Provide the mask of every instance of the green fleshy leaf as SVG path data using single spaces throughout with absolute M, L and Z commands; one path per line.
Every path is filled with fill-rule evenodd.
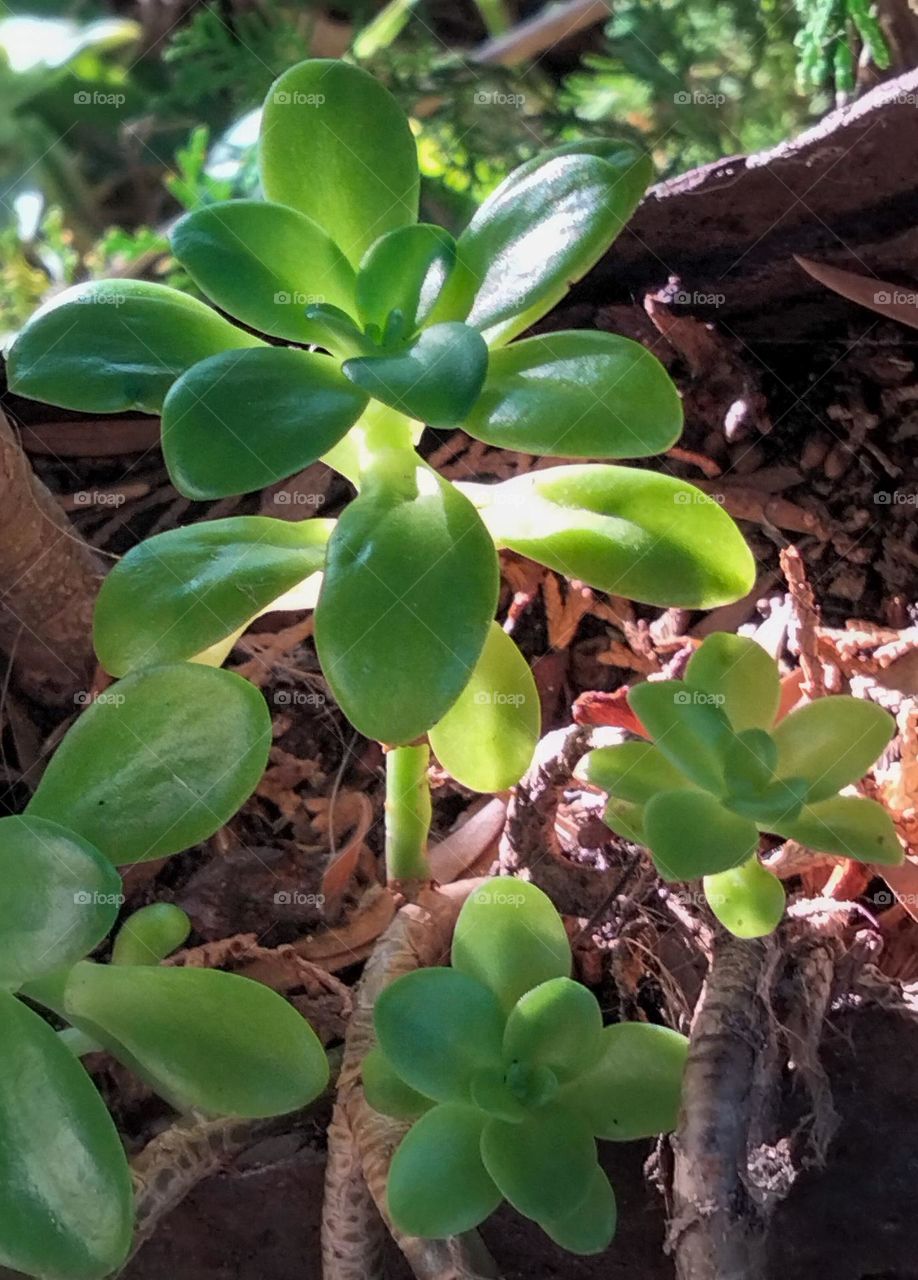
M 324 303 L 352 312 L 355 304 L 355 273 L 349 261 L 324 229 L 295 209 L 261 200 L 234 200 L 198 208 L 180 219 L 169 236 L 173 252 L 202 291 L 223 310 L 249 326 L 272 336 L 306 344 L 317 341 L 316 329 L 306 318 L 306 307 Z
M 415 1119 L 434 1106 L 432 1100 L 412 1088 L 400 1078 L 380 1048 L 375 1047 L 364 1058 L 361 1065 L 361 1074 L 364 1093 L 367 1101 L 373 1109 L 383 1114 L 400 1119 Z
M 376 325 L 381 333 L 392 310 L 398 310 L 402 315 L 406 335 L 411 335 L 418 326 L 426 320 L 455 262 L 456 244 L 452 236 L 442 228 L 431 224 L 418 224 L 399 228 L 380 238 L 367 253 L 360 266 L 356 288 L 358 314 L 364 326 Z
M 663 452 L 677 440 L 682 430 L 682 406 L 677 390 L 660 362 L 639 343 L 605 332 L 562 332 L 524 340 L 491 354 L 486 379 L 480 395 L 462 425 L 466 431 L 489 444 L 508 449 L 571 458 L 630 458 Z
M 407 120 L 393 96 L 367 72 L 341 61 L 316 59 L 298 63 L 275 81 L 268 93 L 263 113 L 259 153 L 262 184 L 268 198 L 307 214 L 333 237 L 355 267 L 380 235 L 416 221 L 419 195 L 417 148 Z
M 703 886 L 708 903 L 717 919 L 736 937 L 755 938 L 765 936 L 773 932 L 783 916 L 786 902 L 786 895 L 781 881 L 758 861 L 756 856 L 739 866 L 715 875 L 704 877 Z
M 643 806 L 612 797 L 603 811 L 603 820 L 610 829 L 625 840 L 640 845 L 646 844 L 643 826 Z
M 130 1248 L 133 1220 L 133 1199 L 129 1169 L 116 1129 L 99 1094 L 82 1065 L 43 1019 L 8 993 L 0 992 L 0 1181 L 0 1264 L 36 1277 L 60 1277 L 69 1280 L 99 1280 L 120 1268 Z
M 816 802 L 836 794 L 841 788 L 857 781 L 869 770 L 888 744 L 895 730 L 895 722 L 887 711 L 873 703 L 847 695 L 838 695 L 817 699 L 790 713 L 774 729 L 773 736 L 778 748 L 777 772 L 783 777 L 800 776 L 810 781 L 809 802 Z
M 617 1223 L 617 1207 L 614 1192 L 608 1178 L 598 1164 L 594 1170 L 586 1197 L 569 1215 L 561 1219 L 541 1221 L 540 1226 L 556 1244 L 572 1253 L 580 1255 L 591 1255 L 601 1253 L 609 1246 L 614 1236 Z
M 644 835 L 660 874 L 668 881 L 683 881 L 729 869 L 745 861 L 757 851 L 759 839 L 755 822 L 728 811 L 714 796 L 702 791 L 681 790 L 657 794 L 644 808 Z
M 772 828 L 776 834 L 795 840 L 811 849 L 878 865 L 899 865 L 903 860 L 904 855 L 890 816 L 881 804 L 867 798 L 851 796 L 836 796 L 818 803 L 805 805 L 795 820 L 776 822 Z
M 28 815 L 0 818 L 0 932 L 4 942 L 0 955 L 0 986 L 17 988 L 31 979 L 80 960 L 110 931 L 122 900 L 122 881 L 110 863 L 90 844 L 62 826 Z
M 131 411 L 159 413 L 170 385 L 195 363 L 220 352 L 263 346 L 260 340 L 235 327 L 204 304 L 165 285 L 134 280 L 111 280 L 83 283 L 58 294 L 36 312 L 17 337 L 8 355 L 7 370 L 9 389 L 19 395 L 74 410 L 104 413 Z
M 316 613 L 316 642 L 323 671 L 342 710 L 363 735 L 390 744 L 409 743 L 443 718 L 468 681 L 484 647 L 496 605 L 499 584 L 496 551 L 475 510 L 463 495 L 416 460 L 409 458 L 408 494 L 368 486 L 341 516 L 329 543 L 326 569 Z
M 563 1088 L 558 1101 L 577 1110 L 595 1136 L 608 1140 L 627 1141 L 673 1131 L 677 1122 L 683 1073 L 688 1051 L 688 1039 L 676 1031 L 649 1023 L 627 1022 L 604 1028 L 602 1054 L 594 1067 Z
M 164 458 L 176 488 L 187 497 L 205 499 L 234 495 L 258 489 L 290 475 L 317 460 L 349 430 L 366 407 L 367 398 L 342 376 L 333 358 L 290 348 L 265 347 L 245 352 L 225 352 L 194 365 L 172 386 L 162 409 L 162 442 Z
M 229 819 L 254 790 L 264 770 L 271 740 L 271 721 L 263 696 L 254 686 L 232 673 L 199 665 L 180 663 L 145 669 L 128 676 L 96 699 L 70 728 L 54 754 L 27 809 L 27 814 L 67 825 L 117 865 L 161 857 L 185 849 L 209 837 Z
M 720 632 L 708 636 L 689 661 L 685 674 L 685 683 L 692 688 L 723 699 L 721 705 L 733 728 L 738 732 L 749 729 L 771 729 L 780 702 L 780 679 L 777 665 L 764 649 L 752 639 Z
M 66 1015 L 88 1032 L 175 1107 L 184 1111 L 193 1107 L 214 1114 L 256 1117 L 280 1114 L 303 1107 L 321 1093 L 329 1078 L 325 1052 L 308 1022 L 281 995 L 264 985 L 241 976 L 207 968 L 101 965 L 83 961 L 73 968 L 63 991 Z
M 538 740 L 541 721 L 540 699 L 530 668 L 513 641 L 497 623 L 493 621 L 483 651 L 466 686 L 446 715 L 428 731 L 430 744 L 439 761 L 457 781 L 474 790 L 485 792 L 501 791 L 514 785 L 523 775 L 531 762 Z
M 593 749 L 582 761 L 577 771 L 587 782 L 604 790 L 611 797 L 642 805 L 659 792 L 675 790 L 694 785 L 656 746 L 648 742 L 630 741 L 624 743 Z
M 754 794 L 775 782 L 774 772 L 779 752 L 772 736 L 764 729 L 746 729 L 736 734 L 733 748 L 727 755 L 724 767 L 724 779 L 729 793 Z
M 116 677 L 143 665 L 191 658 L 237 631 L 278 598 L 323 567 L 327 541 L 335 522 L 316 518 L 293 522 L 258 516 L 242 516 L 198 523 L 156 535 L 138 544 L 112 569 L 102 586 L 95 608 L 93 632 L 96 651 L 104 668 Z
M 715 793 L 723 792 L 725 761 L 729 753 L 735 750 L 734 737 L 725 716 L 718 706 L 709 700 L 710 695 L 696 693 L 678 680 L 645 681 L 631 688 L 628 694 L 628 703 L 650 735 L 654 738 L 657 749 L 682 773 L 699 786 Z
M 638 153 L 604 141 L 593 144 L 586 142 L 542 156 L 514 171 L 487 199 L 457 241 L 462 267 L 476 287 L 468 322 L 486 333 L 489 341 L 506 341 L 550 310 L 599 259 L 629 219 L 652 174 L 649 161 Z
M 505 1017 L 491 991 L 477 980 L 453 968 L 431 967 L 408 973 L 386 987 L 374 1005 L 374 1023 L 380 1047 L 397 1075 L 414 1090 L 437 1101 L 468 1101 L 472 1078 L 477 1071 L 499 1063 Z
M 753 587 L 755 567 L 753 559 L 734 522 L 718 504 L 693 487 L 673 478 L 634 468 L 582 464 L 535 471 L 492 486 L 477 486 L 474 496 L 483 503 L 482 514 L 497 543 L 588 585 L 645 603 L 692 608 L 707 608 L 739 598 Z
M 455 969 L 469 975 L 492 990 L 507 1014 L 525 992 L 552 978 L 570 976 L 571 950 L 562 920 L 548 897 L 533 884 L 509 877 L 497 877 L 490 880 L 468 898 L 459 915 L 453 936 L 452 963 Z
M 184 911 L 175 904 L 164 902 L 150 904 L 132 913 L 118 931 L 112 948 L 112 963 L 126 965 L 157 964 L 185 943 L 192 929 L 191 921 Z
M 476 1107 L 447 1102 L 435 1107 L 414 1124 L 395 1152 L 390 1168 L 387 1187 L 388 1212 L 395 1226 L 405 1234 L 427 1238 L 442 1238 L 470 1230 L 485 1220 L 499 1205 L 502 1197 L 484 1167 L 480 1151 L 481 1134 L 485 1117 Z
M 743 792 L 732 792 L 725 801 L 726 806 L 733 812 L 753 820 L 761 830 L 770 830 L 773 822 L 793 821 L 800 813 L 809 786 L 803 778 L 789 779 L 777 779 L 763 787 Z
M 563 1219 L 582 1203 L 589 1191 L 596 1162 L 596 1147 L 587 1122 L 575 1110 L 554 1104 L 530 1111 L 523 1122 L 514 1125 L 494 1118 L 487 1121 L 481 1136 L 481 1153 L 485 1168 L 504 1197 L 521 1213 L 538 1221 Z
M 387 405 L 433 427 L 453 426 L 462 422 L 480 392 L 487 371 L 488 351 L 483 339 L 475 330 L 457 321 L 426 328 L 409 347 L 401 352 L 354 358 L 346 361 L 342 367 L 345 375 L 365 392 Z
M 597 999 L 586 987 L 566 977 L 559 977 L 543 983 L 524 994 L 510 1012 L 503 1037 L 503 1057 L 505 1063 L 546 1066 L 562 1081 L 584 1071 L 598 1056 L 601 1050 L 602 1016 Z

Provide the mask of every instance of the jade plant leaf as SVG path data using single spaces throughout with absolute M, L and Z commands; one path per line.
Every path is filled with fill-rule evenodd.
M 464 271 L 477 286 L 467 321 L 486 333 L 490 340 L 508 338 L 547 312 L 599 259 L 625 225 L 650 177 L 650 161 L 633 150 L 623 166 L 624 149 L 618 143 L 615 164 L 598 154 L 586 154 L 588 144 L 579 152 L 551 153 L 514 171 L 485 201 L 458 240 L 458 253 Z
M 753 729 L 770 729 L 774 722 L 780 698 L 780 679 L 777 665 L 767 652 L 754 640 L 727 633 L 718 632 L 708 636 L 690 660 L 685 673 L 685 683 L 693 689 L 720 699 L 718 703 L 737 732 Z
M 306 318 L 306 308 L 324 303 L 351 312 L 355 304 L 355 275 L 353 267 L 328 233 L 308 217 L 292 208 L 262 200 L 232 200 L 194 210 L 179 220 L 169 237 L 173 252 L 202 291 L 224 311 L 258 331 L 295 342 L 308 343 L 317 341 L 316 330 Z
M 628 704 L 653 738 L 658 751 L 694 783 L 716 794 L 723 790 L 725 761 L 730 751 L 734 749 L 731 729 L 720 707 L 703 695 L 701 699 L 681 682 L 675 680 L 643 681 L 628 692 Z
M 243 352 L 225 352 L 194 365 L 176 382 L 165 399 L 162 417 L 162 442 L 165 461 L 177 489 L 187 497 L 204 499 L 235 495 L 263 487 L 290 475 L 317 460 L 349 430 L 365 408 L 368 398 L 342 375 L 332 357 L 289 348 L 265 347 Z
M 682 881 L 729 869 L 745 861 L 757 851 L 759 840 L 756 824 L 751 820 L 730 812 L 713 796 L 704 791 L 679 790 L 657 794 L 645 807 L 643 821 L 645 840 L 653 854 L 655 864 L 664 878 L 670 881 Z
M 391 93 L 369 74 L 342 61 L 317 59 L 299 63 L 274 82 L 265 103 L 259 149 L 262 184 L 267 198 L 303 212 L 331 234 L 354 266 L 358 265 L 369 247 L 384 233 L 416 221 L 419 195 L 417 148 L 407 120 Z
M 896 865 L 902 862 L 904 855 L 890 816 L 883 806 L 872 800 L 855 796 L 836 796 L 813 804 L 806 804 L 794 819 L 774 823 L 775 834 L 795 840 L 809 848 L 879 865 Z
M 560 1081 L 583 1073 L 602 1050 L 602 1015 L 596 998 L 587 988 L 567 977 L 558 977 L 545 982 L 524 994 L 512 1009 L 507 1020 L 503 1041 L 503 1058 L 506 1065 L 520 1060 L 549 1068 Z
M 496 1209 L 503 1197 L 484 1168 L 480 1148 L 481 1134 L 485 1118 L 482 1112 L 473 1107 L 456 1103 L 443 1103 L 429 1111 L 414 1124 L 395 1152 L 390 1169 L 387 1187 L 388 1211 L 395 1225 L 409 1235 L 438 1238 L 454 1235 L 474 1228 Z
M 843 787 L 860 779 L 876 761 L 889 742 L 895 729 L 895 722 L 887 711 L 873 703 L 846 694 L 817 699 L 790 713 L 774 729 L 773 736 L 778 748 L 777 772 L 784 777 L 803 777 L 809 781 L 808 802 L 817 802 L 835 794 Z
M 462 422 L 481 390 L 488 364 L 488 350 L 478 331 L 458 322 L 433 325 L 423 331 L 405 351 L 348 359 L 342 366 L 344 374 L 365 392 L 389 406 L 433 427 L 453 426 Z
M 646 844 L 643 824 L 644 813 L 643 806 L 613 796 L 604 809 L 603 819 L 613 832 L 633 843 L 641 845 Z
M 753 587 L 755 568 L 753 557 L 734 523 L 719 505 L 692 486 L 667 476 L 631 468 L 578 464 L 532 472 L 489 487 L 475 486 L 474 498 L 482 503 L 482 515 L 499 547 L 506 547 L 590 586 L 645 603 L 705 609 L 736 599 Z
M 326 570 L 316 612 L 316 642 L 323 671 L 343 711 L 364 736 L 390 744 L 409 743 L 440 720 L 468 682 L 484 646 L 497 602 L 498 572 L 495 549 L 474 507 L 453 487 L 419 463 L 412 469 L 406 494 L 383 486 L 366 488 L 341 516 L 329 543 Z
M 474 790 L 489 792 L 504 790 L 519 781 L 531 762 L 538 741 L 541 718 L 539 694 L 530 668 L 512 639 L 496 622 L 492 622 L 484 648 L 468 682 L 445 716 L 429 730 L 430 744 L 439 761 L 458 782 Z
M 161 857 L 185 849 L 209 837 L 230 818 L 253 791 L 264 771 L 271 739 L 271 721 L 263 696 L 253 685 L 232 673 L 195 664 L 178 663 L 148 668 L 125 677 L 87 708 L 67 733 L 52 758 L 27 809 L 27 814 L 66 825 L 117 865 Z
M 523 994 L 549 979 L 570 976 L 571 951 L 564 925 L 549 898 L 533 884 L 509 877 L 495 877 L 468 898 L 459 915 L 453 936 L 452 963 L 455 969 L 474 978 L 494 992 L 507 1014 Z
M 553 1105 L 529 1111 L 520 1123 L 514 1124 L 495 1119 L 488 1120 L 482 1132 L 481 1151 L 485 1168 L 504 1197 L 520 1212 L 538 1221 L 548 1218 L 563 1218 L 581 1202 L 590 1183 L 596 1162 L 595 1140 L 589 1125 L 576 1110 Z
M 590 1255 L 603 1252 L 609 1245 L 615 1233 L 617 1222 L 617 1207 L 614 1192 L 604 1171 L 597 1165 L 594 1170 L 584 1200 L 566 1217 L 555 1219 L 551 1218 L 543 1220 L 540 1225 L 553 1241 L 561 1247 L 580 1255 Z
M 422 1094 L 438 1101 L 468 1101 L 473 1077 L 499 1060 L 505 1015 L 492 992 L 479 981 L 453 968 L 434 967 L 415 970 L 382 991 L 375 1004 L 374 1017 L 379 1046 L 404 1082 Z
M 675 790 L 692 785 L 688 779 L 656 746 L 648 742 L 631 741 L 607 747 L 599 747 L 588 753 L 578 768 L 578 773 L 589 783 L 620 799 L 642 805 L 660 791 Z
M 375 1047 L 364 1058 L 361 1064 L 361 1079 L 366 1100 L 372 1108 L 385 1115 L 401 1119 L 415 1119 L 433 1106 L 433 1101 L 404 1082 L 394 1069 L 381 1049 Z
M 0 987 L 17 988 L 29 980 L 79 960 L 108 934 L 116 918 L 122 898 L 122 882 L 114 867 L 91 845 L 71 831 L 52 822 L 29 815 L 0 818 L 0 931 L 4 940 L 0 958 Z
M 176 905 L 168 902 L 154 902 L 133 912 L 120 927 L 114 941 L 112 951 L 112 963 L 117 965 L 156 964 L 185 943 L 191 931 L 191 921 L 184 911 Z
M 293 522 L 258 516 L 242 516 L 198 523 L 153 536 L 133 547 L 104 579 L 94 613 L 94 644 L 101 663 L 113 675 L 122 676 L 135 667 L 190 658 L 237 631 L 275 600 L 319 570 L 324 564 L 326 543 L 335 523 L 331 520 L 311 519 Z
M 260 339 L 236 328 L 203 303 L 164 285 L 134 280 L 110 280 L 84 283 L 62 292 L 37 311 L 19 334 L 10 351 L 7 366 L 9 388 L 17 394 L 73 410 L 108 413 L 132 410 L 157 414 L 169 388 L 176 379 L 196 362 L 223 351 L 263 346 Z
M 713 913 L 724 926 L 737 937 L 748 938 L 762 937 L 773 932 L 783 916 L 786 903 L 786 895 L 781 881 L 758 861 L 756 856 L 740 865 L 718 874 L 704 876 L 703 884 L 705 895 Z
M 660 362 L 640 344 L 614 334 L 598 332 L 561 332 L 520 341 L 491 353 L 483 390 L 462 424 L 466 431 L 489 444 L 517 451 L 574 458 L 631 458 L 663 452 L 677 440 L 682 430 L 682 406 L 677 390 Z
M 357 311 L 364 326 L 375 326 L 383 334 L 390 312 L 397 311 L 401 314 L 405 335 L 410 336 L 418 325 L 426 320 L 455 263 L 456 245 L 452 236 L 442 228 L 431 224 L 417 224 L 399 228 L 384 235 L 370 248 L 360 266 L 356 286 Z
M 677 1122 L 682 1080 L 688 1049 L 686 1037 L 671 1029 L 647 1023 L 627 1022 L 603 1029 L 601 1053 L 595 1065 L 580 1077 L 563 1088 L 558 1100 L 574 1108 L 586 1119 L 595 1135 L 608 1140 L 627 1141 L 672 1131 Z
M 65 1012 L 179 1110 L 195 1107 L 210 1113 L 251 1117 L 269 1116 L 298 1109 L 317 1097 L 328 1081 L 328 1063 L 323 1049 L 308 1022 L 280 995 L 267 986 L 241 976 L 210 969 L 121 965 L 99 965 L 84 961 L 73 967 L 64 990 Z
M 129 1169 L 116 1129 L 101 1098 L 83 1066 L 42 1018 L 8 993 L 0 992 L 0 1170 L 0 1264 L 36 1277 L 61 1277 L 67 1280 L 99 1280 L 117 1270 L 127 1257 L 132 1235 L 133 1201 Z

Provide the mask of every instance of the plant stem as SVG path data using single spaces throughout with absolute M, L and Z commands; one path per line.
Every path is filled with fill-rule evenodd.
M 389 881 L 428 880 L 430 875 L 427 853 L 427 842 L 432 810 L 427 773 L 429 762 L 429 747 L 425 744 L 418 746 L 394 747 L 386 753 L 386 800 L 385 804 L 387 877 Z

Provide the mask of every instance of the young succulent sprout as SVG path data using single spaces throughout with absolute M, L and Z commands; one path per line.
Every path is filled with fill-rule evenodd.
M 478 1226 L 505 1198 L 521 1213 L 535 1220 L 555 1242 L 574 1253 L 589 1254 L 606 1249 L 616 1229 L 615 1193 L 597 1160 L 596 1139 L 628 1140 L 663 1133 L 675 1127 L 687 1044 L 685 1037 L 665 1027 L 635 1022 L 604 1027 L 598 1002 L 589 990 L 571 979 L 571 952 L 562 920 L 546 895 L 530 883 L 499 877 L 482 886 L 464 905 L 455 928 L 451 968 L 420 969 L 395 980 L 380 994 L 373 1013 L 378 1044 L 364 1060 L 362 1072 L 366 1098 L 378 1111 L 414 1121 L 393 1157 L 387 1184 L 388 1211 L 399 1230 L 422 1237 L 446 1237 Z
M 683 680 L 648 681 L 632 688 L 627 698 L 646 733 L 647 739 L 592 750 L 577 769 L 582 777 L 610 794 L 604 820 L 617 834 L 649 848 L 661 877 L 671 882 L 702 878 L 709 906 L 726 928 L 740 937 L 757 937 L 772 932 L 784 914 L 784 886 L 758 861 L 759 834 L 768 833 L 797 841 L 809 848 L 878 865 L 896 865 L 904 856 L 888 812 L 874 800 L 839 792 L 857 782 L 882 754 L 896 727 L 891 715 L 875 704 L 846 695 L 827 696 L 801 706 L 776 723 L 780 694 L 779 667 L 754 640 L 720 632 L 707 637 L 689 661 Z
M 232 517 L 158 535 L 129 552 L 105 580 L 95 619 L 96 651 L 112 675 L 205 653 L 217 664 L 251 619 L 299 591 L 298 607 L 311 607 L 321 571 L 314 632 L 320 664 L 336 699 L 356 728 L 399 752 L 428 733 L 434 750 L 459 782 L 486 791 L 510 786 L 528 766 L 539 731 L 535 685 L 512 641 L 495 628 L 499 548 L 508 548 L 595 587 L 655 604 L 705 608 L 743 596 L 753 583 L 753 557 L 721 506 L 680 480 L 632 468 L 580 461 L 493 485 L 455 485 L 437 475 L 416 450 L 423 426 L 462 428 L 492 446 L 573 459 L 629 459 L 666 451 L 682 430 L 681 400 L 661 364 L 642 345 L 606 332 L 566 332 L 511 341 L 554 306 L 607 249 L 629 218 L 650 179 L 649 159 L 628 144 L 602 139 L 568 143 L 522 165 L 493 192 L 458 238 L 418 219 L 419 172 L 412 129 L 391 94 L 364 71 L 340 61 L 309 60 L 283 74 L 266 98 L 259 152 L 264 200 L 233 200 L 200 208 L 180 219 L 171 238 L 174 255 L 219 311 L 163 285 L 123 280 L 86 283 L 59 295 L 26 325 L 9 352 L 8 379 L 15 392 L 76 410 L 161 413 L 164 457 L 176 487 L 191 499 L 221 498 L 280 482 L 320 458 L 354 482 L 359 494 L 337 521 Z M 390 874 L 410 878 L 424 862 L 424 841 L 413 800 L 405 806 L 406 828 L 390 842 Z
M 179 1110 L 250 1116 L 272 1115 L 304 1106 L 323 1090 L 329 1074 L 324 1050 L 307 1021 L 272 989 L 242 977 L 204 969 L 159 966 L 160 960 L 185 941 L 191 924 L 179 907 L 155 904 L 130 916 L 116 937 L 110 966 L 85 959 L 112 929 L 124 896 L 116 865 L 174 853 L 213 834 L 251 793 L 264 770 L 271 733 L 266 704 L 256 689 L 231 673 L 181 662 L 145 669 L 115 684 L 86 709 L 61 741 L 24 815 L 0 819 L 0 1183 L 0 1265 L 37 1277 L 100 1280 L 123 1264 L 132 1239 L 133 1201 L 129 1166 L 114 1122 L 77 1056 L 102 1046 Z M 48 1008 L 69 1025 L 58 1033 L 20 996 Z

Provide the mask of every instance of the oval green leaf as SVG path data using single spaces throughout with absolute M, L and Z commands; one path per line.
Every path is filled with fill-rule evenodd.
M 473 1074 L 499 1063 L 505 1016 L 491 991 L 477 980 L 456 969 L 433 967 L 409 972 L 386 987 L 374 1005 L 374 1023 L 380 1047 L 399 1077 L 416 1091 L 437 1101 L 468 1101 Z
M 903 860 L 904 854 L 890 815 L 881 804 L 866 798 L 854 796 L 836 796 L 818 803 L 805 805 L 792 821 L 778 821 L 770 828 L 783 837 L 793 839 L 812 849 L 879 865 L 899 865 Z
M 759 840 L 758 831 L 754 822 L 729 811 L 714 797 L 703 791 L 680 790 L 658 794 L 645 806 L 643 823 L 644 837 L 660 873 L 667 881 L 686 881 L 732 868 L 747 860 L 757 852 Z
M 162 417 L 162 444 L 165 461 L 176 488 L 188 498 L 208 499 L 250 492 L 290 475 L 315 461 L 341 438 L 361 415 L 368 398 L 343 376 L 332 357 L 288 348 L 264 347 L 246 352 L 225 352 L 196 364 L 176 382 L 165 399 Z
M 73 968 L 64 991 L 65 1012 L 176 1108 L 184 1110 L 195 1107 L 213 1114 L 258 1117 L 280 1114 L 303 1107 L 321 1093 L 327 1083 L 329 1071 L 325 1052 L 308 1022 L 283 997 L 265 985 L 240 976 L 207 968 L 99 965 L 83 961 Z
M 543 983 L 524 994 L 510 1012 L 503 1037 L 503 1058 L 506 1066 L 518 1062 L 531 1066 L 546 1066 L 562 1081 L 583 1073 L 598 1056 L 601 1050 L 602 1016 L 596 997 L 586 987 L 566 977 L 559 977 Z
M 492 1118 L 487 1122 L 481 1135 L 481 1152 L 486 1170 L 503 1196 L 520 1212 L 538 1221 L 564 1218 L 581 1204 L 589 1191 L 596 1162 L 596 1146 L 586 1121 L 575 1110 L 557 1105 L 549 1105 L 529 1112 L 519 1125 Z
M 643 805 L 659 792 L 675 790 L 692 785 L 688 778 L 655 746 L 647 742 L 631 741 L 607 747 L 596 748 L 587 755 L 578 767 L 577 773 L 591 784 L 605 791 L 612 797 Z
M 400 1119 L 415 1119 L 431 1108 L 434 1102 L 404 1082 L 398 1075 L 378 1045 L 364 1057 L 361 1066 L 361 1079 L 366 1100 L 373 1109 L 385 1115 Z
M 10 351 L 7 366 L 9 388 L 17 394 L 73 410 L 108 413 L 130 410 L 158 414 L 171 384 L 195 363 L 220 352 L 262 346 L 261 340 L 237 328 L 201 302 L 164 285 L 133 280 L 109 280 L 81 284 L 64 291 L 39 309 L 19 334 Z
M 491 792 L 507 789 L 520 780 L 531 762 L 538 740 L 541 721 L 540 699 L 530 668 L 512 639 L 493 621 L 483 651 L 469 681 L 445 716 L 429 730 L 430 744 L 439 761 L 456 780 L 473 790 Z
M 682 1080 L 688 1049 L 686 1037 L 671 1029 L 647 1023 L 627 1022 L 605 1028 L 602 1034 L 603 1044 L 600 1058 L 590 1070 L 562 1090 L 559 1099 L 582 1114 L 594 1136 L 609 1140 L 628 1141 L 673 1131 L 677 1122 Z
M 487 371 L 488 355 L 486 344 L 477 331 L 459 322 L 450 322 L 429 327 L 403 352 L 349 359 L 342 366 L 344 374 L 365 392 L 390 407 L 433 427 L 455 426 L 464 420 L 480 391 Z
M 808 801 L 817 802 L 835 794 L 843 787 L 859 780 L 871 768 L 888 744 L 895 730 L 895 722 L 889 712 L 873 703 L 847 695 L 835 695 L 817 699 L 792 712 L 778 723 L 772 735 L 778 748 L 777 772 L 783 777 L 803 777 L 811 783 Z
M 719 703 L 735 731 L 740 732 L 750 729 L 771 729 L 780 699 L 780 677 L 776 663 L 761 646 L 751 639 L 727 633 L 719 632 L 708 636 L 689 661 L 685 674 L 685 683 L 693 689 L 720 699 Z
M 741 865 L 718 874 L 704 877 L 703 884 L 705 895 L 713 913 L 723 926 L 737 937 L 754 938 L 765 936 L 773 932 L 784 914 L 786 895 L 781 881 L 758 861 L 756 856 Z
M 4 941 L 0 956 L 0 986 L 16 988 L 34 978 L 80 960 L 109 932 L 116 918 L 122 898 L 121 879 L 112 865 L 91 844 L 58 824 L 28 815 L 0 818 L 0 932 Z
M 95 700 L 68 731 L 53 756 L 28 807 L 27 814 L 66 824 L 117 865 L 161 857 L 189 848 L 216 832 L 254 791 L 266 764 L 271 738 L 271 720 L 262 693 L 246 681 L 230 672 L 199 665 L 181 663 L 145 669 L 127 676 Z
M 725 760 L 735 748 L 734 737 L 724 714 L 709 695 L 699 694 L 679 680 L 643 681 L 628 690 L 628 703 L 648 733 L 654 738 L 656 748 L 667 760 L 696 785 L 714 793 L 723 792 Z
M 456 245 L 452 236 L 443 228 L 427 223 L 397 228 L 382 237 L 370 248 L 361 263 L 356 285 L 357 308 L 363 326 L 375 325 L 383 334 L 390 312 L 400 311 L 406 335 L 410 335 L 428 316 L 455 263 Z
M 268 198 L 303 212 L 325 229 L 335 240 L 353 265 L 359 264 L 368 248 L 384 233 L 416 221 L 419 196 L 417 148 L 407 120 L 393 96 L 370 74 L 340 60 L 316 60 L 301 61 L 276 80 L 267 94 L 263 115 L 259 151 L 262 185 Z
M 150 904 L 132 913 L 120 928 L 114 941 L 112 952 L 112 964 L 156 964 L 184 944 L 192 929 L 191 921 L 184 911 L 176 905 L 168 902 L 160 902 Z
M 483 390 L 462 425 L 467 432 L 491 445 L 512 450 L 570 458 L 631 458 L 663 452 L 677 440 L 682 430 L 682 406 L 678 392 L 662 364 L 640 344 L 614 334 L 598 332 L 560 332 L 524 340 L 491 353 Z
M 94 644 L 101 663 L 112 675 L 122 676 L 135 667 L 191 658 L 237 631 L 279 597 L 323 567 L 327 540 L 335 524 L 330 520 L 314 519 L 292 522 L 254 515 L 202 522 L 156 535 L 134 546 L 106 577 L 97 600 L 93 626 Z
M 507 1014 L 526 992 L 552 978 L 570 976 L 571 952 L 563 921 L 549 898 L 533 884 L 510 877 L 497 877 L 490 880 L 468 898 L 459 915 L 453 937 L 452 966 L 493 990 Z
M 475 489 L 475 498 L 483 503 L 482 514 L 498 545 L 515 551 L 587 585 L 645 603 L 692 608 L 708 608 L 737 599 L 752 589 L 755 573 L 754 559 L 735 524 L 719 505 L 692 486 L 667 476 L 633 468 L 580 464 L 532 472 L 495 485 Z
M 469 1230 L 483 1222 L 498 1206 L 502 1197 L 484 1167 L 480 1151 L 481 1134 L 485 1118 L 482 1112 L 470 1106 L 448 1103 L 435 1107 L 414 1124 L 395 1152 L 390 1168 L 387 1186 L 388 1212 L 395 1226 L 408 1235 L 426 1238 L 443 1238 Z
M 0 992 L 0 1185 L 0 1264 L 36 1277 L 63 1277 L 67 1280 L 98 1280 L 117 1270 L 126 1258 L 131 1241 L 133 1218 L 133 1195 L 128 1164 L 117 1132 L 101 1097 L 81 1064 L 44 1020 L 8 993 Z
M 596 1165 L 585 1199 L 566 1217 L 559 1219 L 546 1219 L 539 1224 L 555 1243 L 570 1252 L 580 1255 L 590 1255 L 604 1252 L 614 1238 L 617 1222 L 617 1207 L 614 1192 L 608 1178 L 601 1168 Z
M 355 274 L 352 266 L 327 232 L 304 214 L 280 204 L 256 200 L 236 200 L 200 207 L 179 220 L 170 236 L 173 252 L 199 287 L 220 308 L 243 323 L 266 334 L 304 344 L 318 341 L 317 331 L 306 318 L 306 307 L 327 304 L 352 313 L 355 303 Z
M 455 488 L 419 463 L 412 462 L 414 494 L 406 496 L 388 489 L 369 487 L 344 511 L 329 542 L 326 570 L 316 612 L 316 642 L 323 671 L 343 711 L 363 735 L 390 744 L 408 744 L 440 720 L 468 682 L 485 644 L 497 600 L 498 570 L 495 549 L 474 507 Z

